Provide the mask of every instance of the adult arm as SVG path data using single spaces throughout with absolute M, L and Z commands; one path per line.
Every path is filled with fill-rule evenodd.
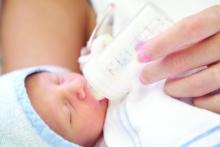
M 2 23 L 1 27 L 2 31 L 1 38 L 1 47 L 3 51 L 3 72 L 8 72 L 20 68 L 38 65 L 45 65 L 45 64 L 62 66 L 75 71 L 79 71 L 79 66 L 77 61 L 79 56 L 80 48 L 85 45 L 85 43 L 95 23 L 95 15 L 86 0 L 16 0 L 4 0 L 3 5 Z

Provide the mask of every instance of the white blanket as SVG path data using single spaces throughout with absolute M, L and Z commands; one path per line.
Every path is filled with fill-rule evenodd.
M 183 147 L 190 146 L 201 147 L 216 146 L 220 144 L 220 115 L 201 109 L 192 106 L 175 99 L 166 96 L 162 90 L 163 82 L 158 83 L 144 87 L 137 84 L 135 89 L 130 93 L 126 100 L 119 102 L 112 102 L 109 108 L 104 131 L 104 138 L 107 146 L 112 147 L 126 146 L 127 147 L 174 147 L 179 146 Z

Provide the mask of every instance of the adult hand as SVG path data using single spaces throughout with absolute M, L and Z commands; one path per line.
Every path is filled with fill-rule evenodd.
M 162 79 L 168 79 L 165 86 L 165 90 L 169 95 L 180 98 L 189 97 L 194 97 L 193 101 L 194 105 L 219 113 L 220 113 L 220 93 L 214 92 L 220 88 L 220 5 L 216 5 L 184 19 L 177 23 L 173 26 L 156 37 L 142 44 L 138 45 L 138 58 L 140 62 L 150 62 L 146 64 L 140 76 L 141 81 L 145 84 L 153 83 Z M 175 76 L 203 66 L 207 66 L 207 68 L 199 72 L 180 78 L 174 78 Z

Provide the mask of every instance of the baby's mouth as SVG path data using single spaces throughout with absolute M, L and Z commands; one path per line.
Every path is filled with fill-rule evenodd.
M 102 98 L 104 99 L 99 100 L 99 103 L 102 103 L 100 104 L 104 103 L 108 103 L 108 99 L 106 98 Z

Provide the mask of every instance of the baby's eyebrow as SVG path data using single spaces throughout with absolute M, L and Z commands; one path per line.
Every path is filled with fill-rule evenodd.
M 59 75 L 54 73 L 45 73 L 45 80 L 47 80 L 57 84 L 59 84 Z

